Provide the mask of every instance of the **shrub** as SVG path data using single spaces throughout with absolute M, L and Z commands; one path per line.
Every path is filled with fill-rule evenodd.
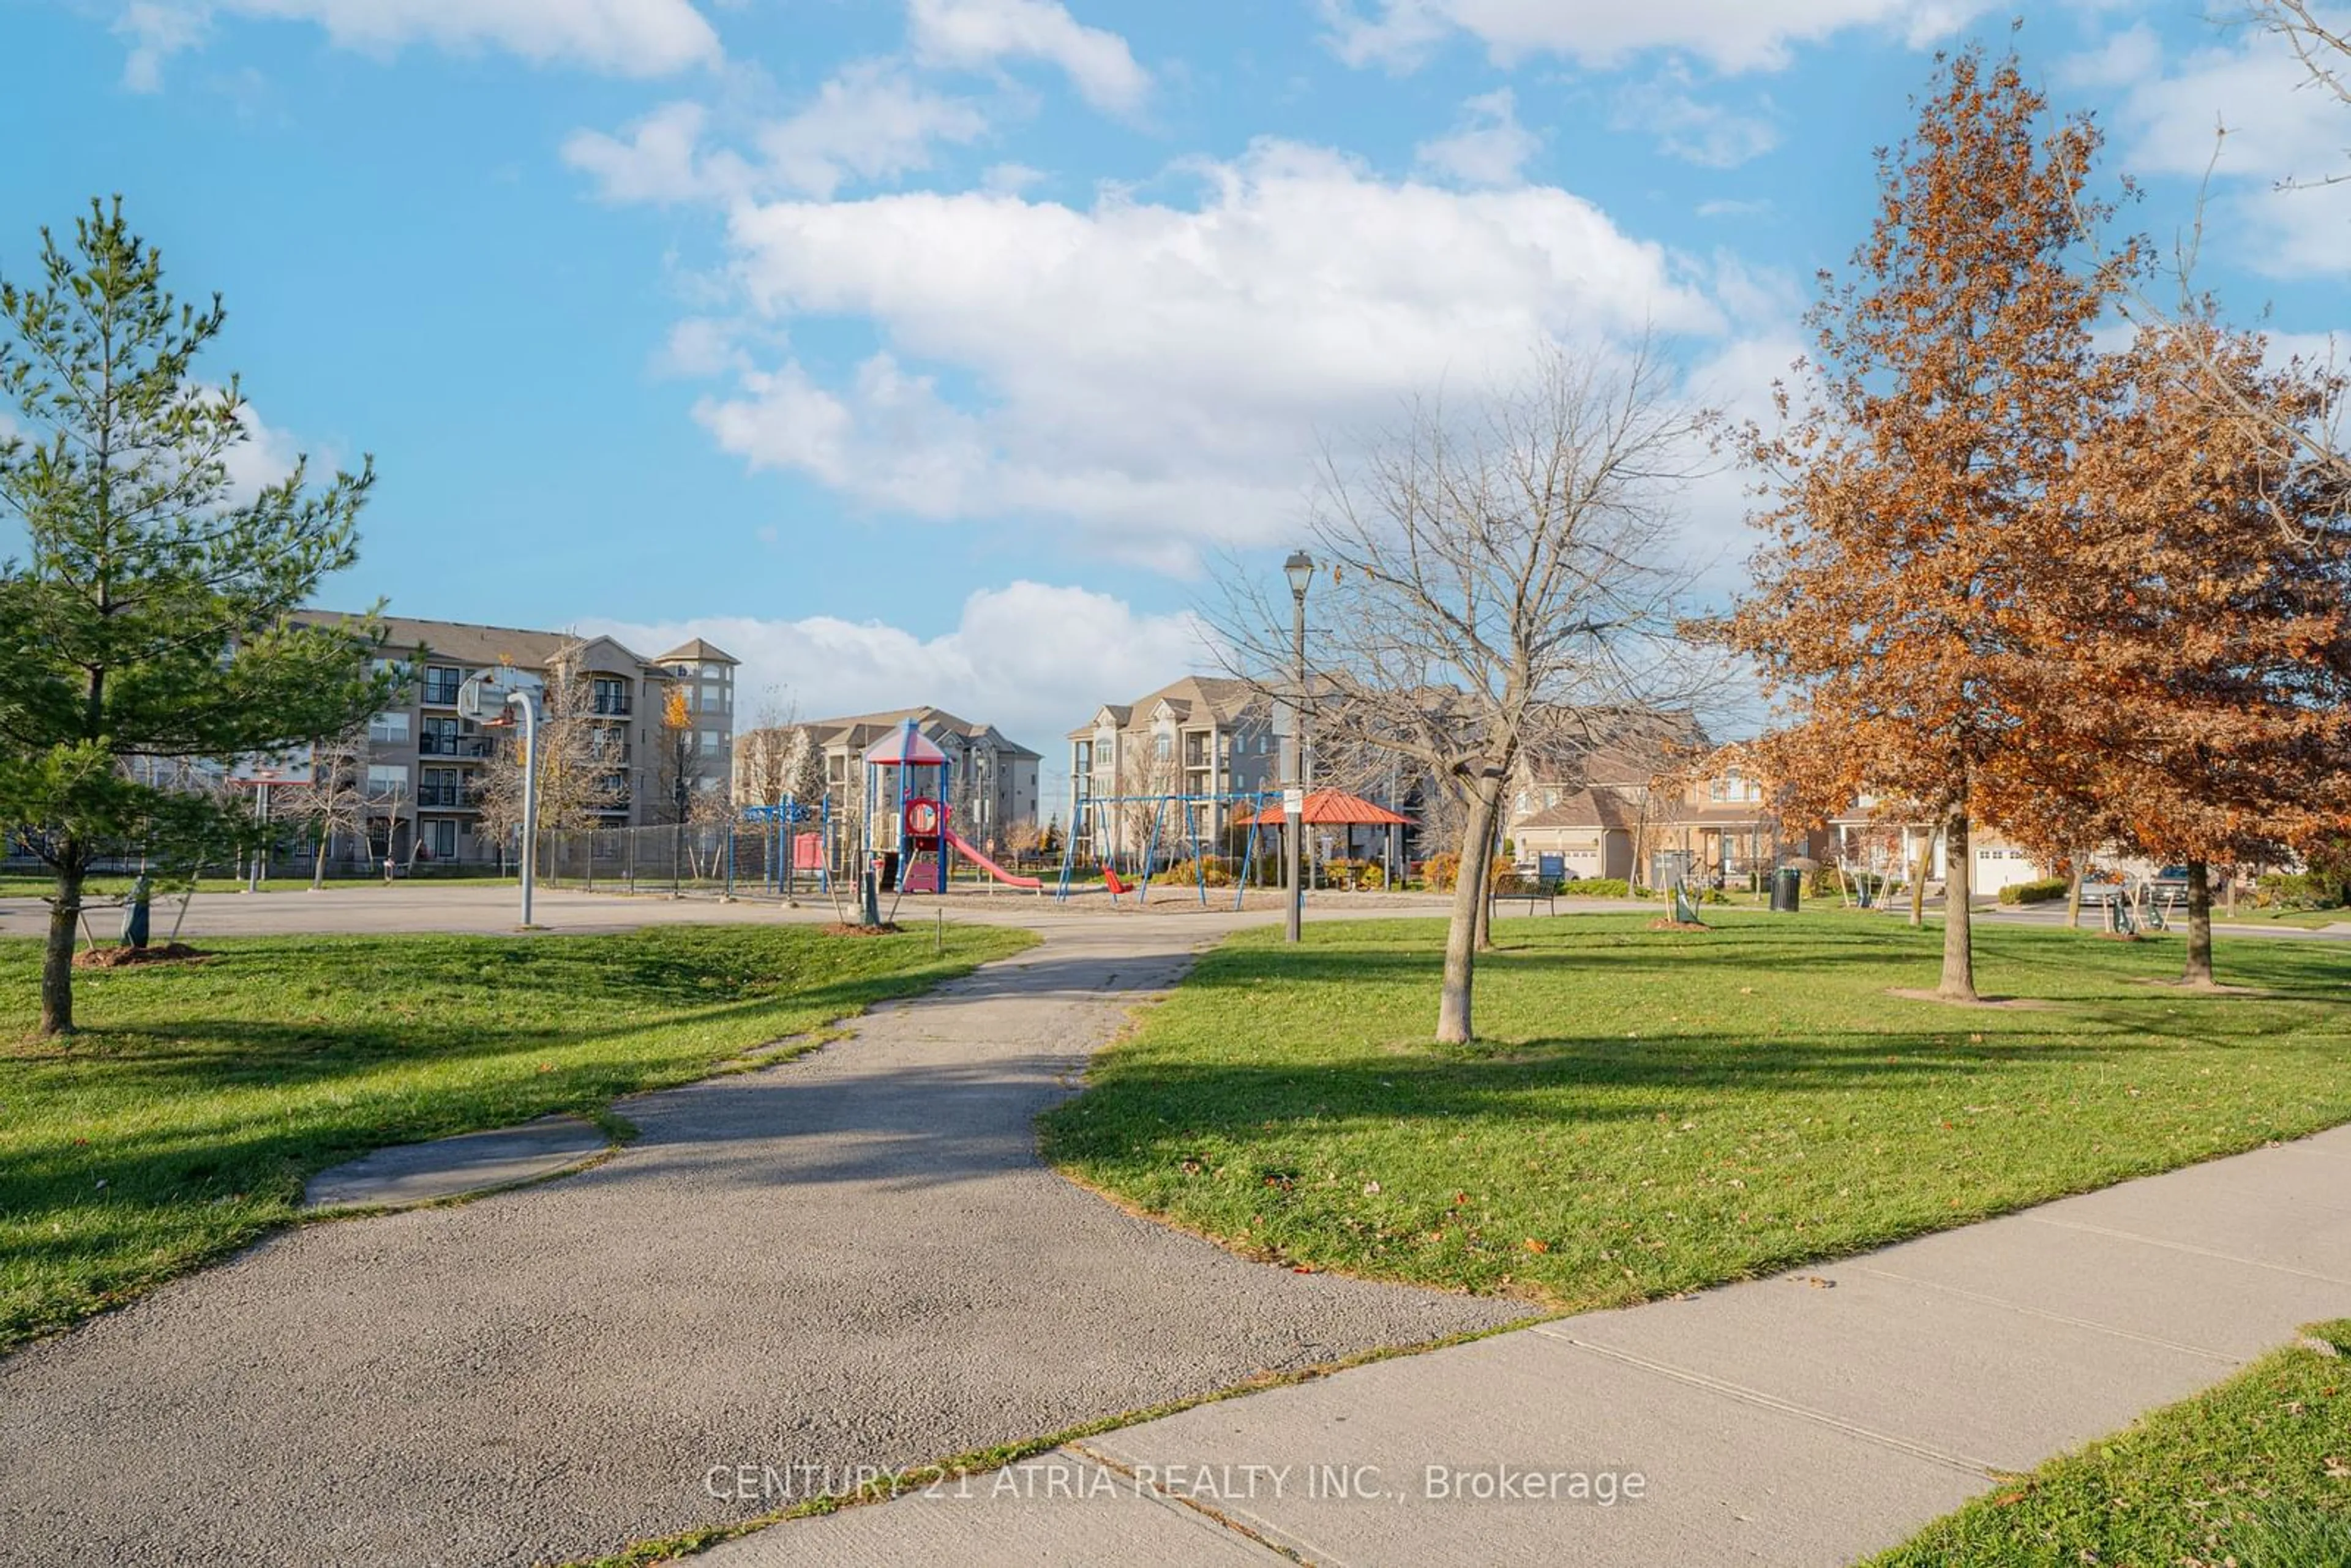
M 1562 892 L 1573 896 L 1608 897 L 1626 897 L 1631 895 L 1626 880 L 1623 878 L 1583 878 L 1571 880 L 1562 884 Z
M 1163 870 L 1155 872 L 1152 879 L 1155 885 L 1196 885 L 1205 877 L 1206 885 L 1212 887 L 1228 887 L 1234 885 L 1238 873 L 1237 862 L 1223 857 L 1205 856 L 1196 867 L 1191 860 L 1175 862 Z
M 1423 866 L 1423 878 L 1428 889 L 1435 892 L 1449 892 L 1455 888 L 1458 877 L 1459 857 L 1452 852 L 1442 852 L 1427 858 Z
M 2066 896 L 2070 887 L 2069 879 L 2052 877 L 2007 885 L 2000 890 L 1997 900 L 2002 904 L 2011 905 L 2041 903 Z
M 2256 901 L 2260 906 L 2293 909 L 2310 909 L 2334 907 L 2334 893 L 2326 879 L 2306 873 L 2273 873 L 2259 878 Z

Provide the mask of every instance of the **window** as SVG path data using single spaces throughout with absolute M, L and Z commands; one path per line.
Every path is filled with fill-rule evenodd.
M 700 749 L 705 753 L 715 753 L 719 747 L 720 738 L 719 732 L 713 730 L 702 730 L 700 734 Z
M 409 768 L 405 765 L 370 764 L 367 775 L 367 794 L 371 799 L 381 800 L 406 792 L 409 778 Z
M 455 859 L 456 852 L 457 822 L 453 819 L 443 818 L 424 822 L 424 852 L 429 858 Z
M 422 719 L 420 750 L 425 756 L 459 756 L 460 720 L 450 716 L 427 716 Z
M 595 677 L 592 681 L 593 711 L 597 716 L 622 716 L 629 715 L 632 707 L 629 683 L 622 679 L 611 677 Z
M 701 676 L 705 680 L 722 680 L 725 676 L 724 667 L 716 664 L 704 664 L 701 667 Z
M 380 713 L 370 719 L 368 728 L 368 738 L 373 744 L 403 744 L 409 739 L 409 715 L 404 712 Z
M 426 668 L 422 699 L 425 704 L 453 707 L 457 703 L 458 692 L 464 677 L 462 670 L 451 666 L 431 665 Z
M 1173 737 L 1163 734 L 1156 737 L 1155 740 L 1155 756 L 1161 760 L 1165 760 L 1171 757 L 1173 750 Z
M 707 713 L 723 712 L 726 706 L 724 688 L 705 684 L 701 689 L 701 711 Z

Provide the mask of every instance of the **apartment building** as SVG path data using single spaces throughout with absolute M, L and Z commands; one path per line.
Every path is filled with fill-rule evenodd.
M 993 724 L 975 723 L 931 705 L 914 707 L 807 721 L 823 756 L 827 791 L 841 821 L 854 824 L 864 784 L 863 754 L 875 742 L 902 729 L 909 718 L 948 758 L 948 803 L 956 831 L 985 853 L 1007 849 L 1007 835 L 1013 827 L 1038 821 L 1041 755 L 1005 737 Z M 746 743 L 760 731 L 747 731 L 740 739 Z M 853 826 L 846 838 L 853 842 Z
M 546 666 L 566 646 L 579 642 L 580 665 L 590 690 L 591 722 L 609 732 L 611 805 L 600 814 L 606 827 L 643 826 L 674 821 L 677 767 L 664 718 L 670 691 L 684 690 L 691 720 L 687 778 L 723 788 L 732 750 L 737 661 L 699 638 L 649 660 L 609 637 L 386 616 L 387 643 L 378 665 L 407 675 L 405 705 L 373 716 L 367 727 L 366 792 L 371 804 L 368 844 L 339 843 L 329 852 L 338 861 L 486 863 L 510 850 L 477 830 L 479 791 L 495 737 L 456 713 L 458 690 L 472 674 L 496 674 L 508 685 L 544 685 Z M 312 612 L 308 619 L 332 622 L 344 617 Z
M 1239 680 L 1188 676 L 1127 704 L 1107 704 L 1097 709 L 1090 723 L 1070 732 L 1072 829 L 1079 858 L 1131 858 L 1142 853 L 1157 816 L 1162 845 L 1181 844 L 1187 837 L 1183 823 L 1147 807 L 1096 810 L 1092 802 L 1123 796 L 1190 796 L 1191 831 L 1202 845 L 1220 848 L 1238 808 L 1230 800 L 1207 800 L 1280 789 L 1283 746 L 1271 706 Z

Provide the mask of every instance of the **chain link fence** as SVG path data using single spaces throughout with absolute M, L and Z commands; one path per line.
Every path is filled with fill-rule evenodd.
M 838 877 L 849 872 L 842 854 L 853 854 L 854 846 L 839 843 L 840 835 L 807 824 L 785 830 L 758 822 L 713 823 L 542 832 L 538 840 L 537 874 L 544 884 L 590 889 L 704 891 L 741 894 L 783 894 L 820 890 L 828 875 Z

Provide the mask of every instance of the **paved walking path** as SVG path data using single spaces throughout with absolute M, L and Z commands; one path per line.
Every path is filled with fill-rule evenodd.
M 1172 984 L 1210 927 L 1181 921 L 1071 922 L 1037 947 L 916 1001 L 876 1011 L 849 1040 L 771 1069 L 622 1102 L 643 1136 L 592 1170 L 468 1204 L 304 1227 L 0 1363 L 0 1563 L 33 1564 L 530 1564 L 617 1550 L 633 1541 L 766 1512 L 789 1499 L 711 1482 L 747 1465 L 798 1490 L 858 1466 L 906 1466 L 1391 1345 L 1419 1343 L 1519 1315 L 1513 1305 L 1265 1268 L 1123 1213 L 1037 1164 L 1030 1124 L 1140 998 Z
M 1287 1553 L 1314 1564 L 1831 1565 L 1890 1546 L 1992 1483 L 2215 1382 L 2313 1320 L 2351 1314 L 2351 1127 L 2300 1142 L 2115 1187 L 1852 1260 L 1678 1301 L 1569 1319 L 1211 1406 L 1097 1437 L 963 1486 L 761 1531 L 712 1552 L 709 1568 L 909 1563 L 1280 1564 Z M 1643 1479 L 1638 1500 L 1464 1498 L 1505 1472 L 1567 1493 Z

